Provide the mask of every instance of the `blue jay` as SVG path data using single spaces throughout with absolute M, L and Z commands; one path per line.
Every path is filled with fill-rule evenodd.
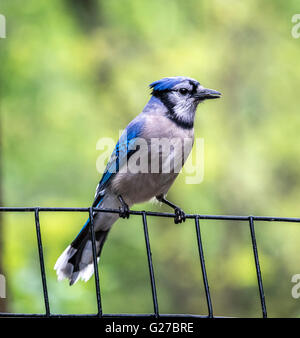
M 129 208 L 136 203 L 140 203 L 155 198 L 160 202 L 164 203 L 173 208 L 175 216 L 174 223 L 180 223 L 185 220 L 185 213 L 178 207 L 165 198 L 166 194 L 176 178 L 179 171 L 174 171 L 174 165 L 170 167 L 170 172 L 162 172 L 160 165 L 158 172 L 135 172 L 128 170 L 123 170 L 125 165 L 129 165 L 134 156 L 140 148 L 137 144 L 137 139 L 144 139 L 149 146 L 152 139 L 170 139 L 175 138 L 180 140 L 187 139 L 191 140 L 187 154 L 191 151 L 194 138 L 194 121 L 197 105 L 205 100 L 218 98 L 222 95 L 217 91 L 205 88 L 197 81 L 191 78 L 178 76 L 164 78 L 149 84 L 152 91 L 150 100 L 142 111 L 126 128 L 120 138 L 107 165 L 103 175 L 97 187 L 93 207 L 119 209 L 119 214 L 95 212 L 93 216 L 96 242 L 96 246 L 98 261 L 105 241 L 112 226 L 119 217 L 129 218 Z M 88 219 L 79 234 L 60 256 L 57 261 L 54 268 L 57 272 L 58 280 L 68 279 L 71 285 L 81 279 L 87 282 L 94 272 L 92 249 L 92 243 L 90 238 L 89 227 L 90 219 Z M 156 155 L 161 161 L 162 155 L 160 150 L 150 156 L 152 162 Z M 176 148 L 168 156 L 177 158 Z M 151 154 L 151 146 L 146 148 L 147 156 Z M 184 159 L 179 166 L 183 167 Z

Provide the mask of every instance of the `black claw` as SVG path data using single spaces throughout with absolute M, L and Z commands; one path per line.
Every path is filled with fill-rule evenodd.
M 128 219 L 130 215 L 130 211 L 129 213 L 130 210 L 127 204 L 125 204 L 120 207 L 119 208 L 119 215 L 120 217 L 125 219 L 126 218 Z
M 177 224 L 184 222 L 185 222 L 186 218 L 186 216 L 184 212 L 179 208 L 177 208 L 174 210 L 175 214 L 174 223 Z
M 119 215 L 120 217 L 125 219 L 126 218 L 128 219 L 130 215 L 130 211 L 129 207 L 125 202 L 121 195 L 119 195 L 118 198 L 121 204 L 121 207 L 119 207 Z
M 121 218 L 129 218 L 129 209 L 123 208 L 125 207 L 120 207 L 119 210 L 120 210 L 119 215 Z
M 119 215 L 120 217 L 125 219 L 126 218 L 128 219 L 130 214 L 129 211 L 128 205 L 127 207 L 123 206 L 119 208 Z

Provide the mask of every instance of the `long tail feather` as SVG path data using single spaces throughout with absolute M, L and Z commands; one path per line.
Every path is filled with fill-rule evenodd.
M 71 286 L 75 283 L 80 279 L 88 281 L 94 272 L 93 258 L 92 247 L 92 243 L 89 228 L 90 230 L 90 220 L 88 219 L 81 231 L 69 246 L 65 250 L 58 259 L 54 267 L 57 273 L 58 280 L 69 279 Z M 108 233 L 109 229 L 107 230 L 99 230 L 95 232 L 97 258 L 99 262 L 99 260 L 102 249 Z

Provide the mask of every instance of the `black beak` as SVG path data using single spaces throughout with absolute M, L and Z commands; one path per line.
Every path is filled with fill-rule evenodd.
M 222 94 L 219 92 L 211 89 L 203 88 L 199 90 L 198 91 L 195 95 L 194 95 L 196 99 L 203 100 L 209 99 L 213 99 L 220 98 Z

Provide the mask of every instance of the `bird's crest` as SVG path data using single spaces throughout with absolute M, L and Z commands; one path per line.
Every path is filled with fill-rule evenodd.
M 149 87 L 154 91 L 160 91 L 169 90 L 173 88 L 174 86 L 187 79 L 187 78 L 180 76 L 176 77 L 167 77 L 156 81 L 150 84 Z

